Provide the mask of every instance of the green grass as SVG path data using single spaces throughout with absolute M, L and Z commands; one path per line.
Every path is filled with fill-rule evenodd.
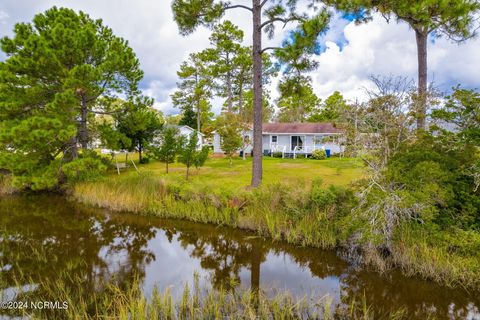
M 348 158 L 332 158 L 324 160 L 300 159 L 284 159 L 264 157 L 263 166 L 263 185 L 269 185 L 281 183 L 298 185 L 300 183 L 310 184 L 313 179 L 321 177 L 326 185 L 346 185 L 362 176 L 363 172 L 363 166 L 359 160 Z M 252 160 L 248 157 L 246 160 L 236 157 L 230 167 L 228 160 L 223 158 L 210 158 L 203 167 L 198 170 L 194 169 L 191 170 L 192 175 L 189 182 L 193 189 L 206 187 L 213 191 L 226 191 L 235 192 L 250 185 Z M 140 166 L 140 170 L 164 179 L 168 182 L 176 182 L 185 179 L 186 169 L 184 165 L 177 163 L 170 165 L 169 174 L 165 173 L 165 163 L 154 162 Z M 135 173 L 133 167 L 127 174 Z M 136 155 L 130 157 L 136 159 Z

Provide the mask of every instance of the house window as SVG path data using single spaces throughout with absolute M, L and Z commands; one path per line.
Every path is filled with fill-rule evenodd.
M 271 141 L 272 145 L 273 143 L 277 143 L 278 139 L 278 136 L 271 136 Z
M 298 147 L 297 150 L 300 148 L 303 148 L 304 144 L 304 136 L 291 136 L 291 148 L 292 152 L 295 148 L 296 147 Z

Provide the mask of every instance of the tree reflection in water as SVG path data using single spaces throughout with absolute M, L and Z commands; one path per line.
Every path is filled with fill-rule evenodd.
M 213 287 L 233 290 L 240 284 L 251 287 L 255 290 L 272 287 L 272 278 L 300 295 L 309 294 L 299 284 L 304 278 L 321 292 L 331 294 L 335 305 L 341 308 L 347 308 L 353 300 L 360 308 L 363 296 L 379 319 L 396 310 L 403 309 L 409 319 L 423 319 L 433 315 L 437 318 L 464 318 L 478 311 L 479 299 L 473 294 L 469 295 L 461 289 L 454 290 L 416 279 L 405 278 L 396 271 L 382 276 L 352 267 L 336 256 L 334 252 L 302 248 L 268 241 L 242 231 L 186 222 L 155 219 L 125 214 L 111 214 L 102 210 L 90 209 L 76 205 L 54 196 L 34 196 L 18 198 L 0 198 L 0 271 L 0 289 L 4 290 L 15 286 L 41 282 L 52 283 L 60 281 L 70 288 L 81 289 L 76 295 L 94 306 L 95 292 L 100 295 L 106 283 L 114 283 L 124 289 L 136 279 L 141 283 L 147 281 L 146 270 L 157 273 L 157 278 L 162 276 L 162 268 L 145 268 L 155 264 L 157 260 L 164 260 L 162 266 L 174 269 L 176 265 L 194 265 L 194 261 L 199 261 L 202 274 L 208 274 Z M 49 294 L 38 288 L 27 293 L 29 300 L 41 300 Z M 186 252 L 186 255 L 166 255 L 158 247 L 159 240 L 168 248 Z M 249 280 L 241 279 L 245 271 L 249 276 Z M 174 278 L 181 279 L 180 268 Z M 339 290 L 326 286 L 327 282 Z

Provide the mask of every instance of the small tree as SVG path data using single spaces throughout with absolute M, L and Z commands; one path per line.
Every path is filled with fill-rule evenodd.
M 221 148 L 225 153 L 229 160 L 229 164 L 232 165 L 232 158 L 233 154 L 241 148 L 243 144 L 242 129 L 239 125 L 239 119 L 235 115 L 230 113 L 226 113 L 219 117 L 218 122 L 218 133 L 221 138 Z
M 161 115 L 157 110 L 153 109 L 153 100 L 143 97 L 141 98 L 136 98 L 135 100 L 127 102 L 125 112 L 117 113 L 115 117 L 117 128 L 118 131 L 130 139 L 131 145 L 129 149 L 133 149 L 137 148 L 139 157 L 139 162 L 142 163 L 142 152 L 147 145 L 152 141 L 156 133 L 161 129 L 163 122 Z
M 198 171 L 202 166 L 203 166 L 208 158 L 209 153 L 209 149 L 207 146 L 203 146 L 201 150 L 198 152 L 194 158 L 194 165 Z
M 154 158 L 162 162 L 165 162 L 166 168 L 167 175 L 169 171 L 169 164 L 174 162 L 176 157 L 180 151 L 181 145 L 183 141 L 183 137 L 178 135 L 178 131 L 175 127 L 171 126 L 167 126 L 161 131 L 160 141 L 159 145 L 155 146 L 155 145 L 149 148 L 150 152 Z
M 195 132 L 190 135 L 188 139 L 184 140 L 180 149 L 178 159 L 181 163 L 185 164 L 187 168 L 186 175 L 187 181 L 189 178 L 189 170 L 192 165 L 194 165 L 199 152 L 197 149 L 198 140 L 198 136 L 196 132 Z

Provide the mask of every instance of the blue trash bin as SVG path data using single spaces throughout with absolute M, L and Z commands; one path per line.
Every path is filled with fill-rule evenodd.
M 326 149 L 325 152 L 327 158 L 329 158 L 331 155 L 331 150 L 330 149 Z

